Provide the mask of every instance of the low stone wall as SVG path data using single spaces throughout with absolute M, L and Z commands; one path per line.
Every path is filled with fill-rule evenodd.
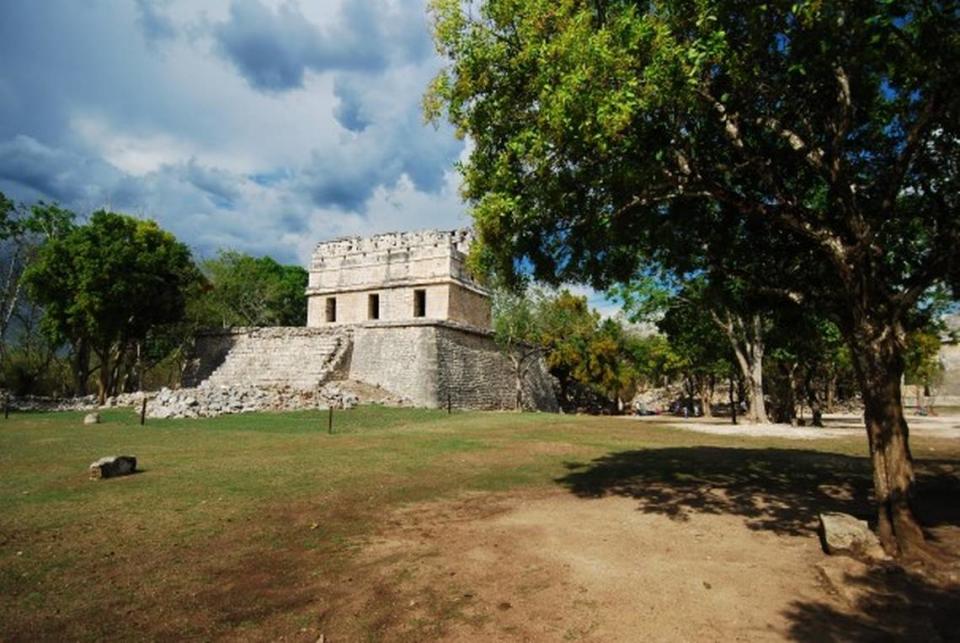
M 323 383 L 349 379 L 382 388 L 416 406 L 434 408 L 450 405 L 456 408 L 494 410 L 515 408 L 515 378 L 509 359 L 499 351 L 490 332 L 463 324 L 432 320 L 369 323 L 333 329 L 293 328 L 237 329 L 200 335 L 197 341 L 197 353 L 183 382 L 191 389 L 205 381 L 206 390 L 218 390 L 223 387 L 244 389 L 267 380 L 272 386 L 311 390 Z M 548 411 L 558 411 L 552 380 L 541 360 L 532 366 L 525 377 L 523 399 L 526 408 Z M 210 405 L 243 408 L 245 401 L 217 398 Z M 172 396 L 168 405 L 183 407 L 185 397 Z M 338 340 L 335 350 L 328 348 L 334 335 Z M 186 394 L 194 400 L 197 394 Z M 260 369 L 270 375 L 266 379 Z
M 453 408 L 490 410 L 513 409 L 515 405 L 515 377 L 508 358 L 499 351 L 491 333 L 467 326 L 448 322 L 425 321 L 419 322 L 380 324 L 355 327 L 349 377 L 377 385 L 410 399 L 415 405 L 432 408 L 444 407 L 449 403 Z M 528 370 L 523 384 L 525 408 L 553 412 L 559 410 L 552 381 L 541 359 Z

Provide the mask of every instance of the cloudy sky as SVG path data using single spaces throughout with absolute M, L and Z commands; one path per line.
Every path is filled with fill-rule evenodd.
M 419 103 L 427 83 L 441 65 L 432 45 L 424 0 L 0 0 L 0 192 L 26 204 L 40 199 L 59 202 L 83 216 L 102 208 L 153 218 L 191 246 L 198 257 L 212 256 L 219 248 L 231 248 L 304 265 L 316 241 L 347 235 L 470 225 L 458 194 L 459 178 L 452 166 L 465 150 L 448 125 L 424 124 Z M 608 315 L 614 308 L 588 289 L 577 289 Z
M 423 0 L 6 0 L 0 3 L 0 191 L 19 201 L 55 200 L 84 215 L 102 207 L 156 219 L 205 257 L 223 246 L 302 263 L 317 240 L 338 236 L 430 227 L 452 228 L 470 223 L 458 198 L 458 178 L 452 167 L 465 148 L 448 126 L 425 125 L 419 109 L 423 89 L 440 64 L 431 42 Z

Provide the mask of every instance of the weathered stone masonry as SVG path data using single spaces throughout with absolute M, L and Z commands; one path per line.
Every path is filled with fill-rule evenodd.
M 465 267 L 465 258 L 472 237 L 467 230 L 385 234 L 367 238 L 342 239 L 318 244 L 311 260 L 309 282 L 307 327 L 318 327 L 385 321 L 403 321 L 417 319 L 449 320 L 483 328 L 490 327 L 489 293 L 471 279 Z
M 499 350 L 488 331 L 440 320 L 424 320 L 343 326 L 333 329 L 278 328 L 260 329 L 235 329 L 206 333 L 198 337 L 194 357 L 184 377 L 185 386 L 287 386 L 306 389 L 345 378 L 377 386 L 417 407 L 443 408 L 449 403 L 453 408 L 490 410 L 513 409 L 515 404 L 515 379 L 507 359 Z M 527 408 L 554 412 L 558 408 L 549 376 L 543 364 L 538 362 L 525 379 L 524 403 Z
M 481 409 L 512 409 L 515 404 L 515 378 L 508 359 L 499 350 L 492 338 L 489 293 L 470 278 L 464 264 L 471 237 L 468 230 L 381 234 L 367 239 L 343 239 L 319 244 L 311 260 L 307 328 L 234 329 L 204 334 L 197 338 L 196 357 L 184 377 L 185 385 L 289 386 L 312 389 L 326 382 L 348 379 L 379 387 L 418 406 Z M 524 403 L 527 408 L 554 411 L 558 408 L 551 379 L 541 361 L 530 370 L 524 382 Z

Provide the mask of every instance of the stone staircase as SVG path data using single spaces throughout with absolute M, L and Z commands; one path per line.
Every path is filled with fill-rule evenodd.
M 305 389 L 315 388 L 333 375 L 344 360 L 351 345 L 351 336 L 347 329 L 280 328 L 260 328 L 231 333 L 229 347 L 223 356 L 223 360 L 202 383 L 208 386 L 250 386 L 265 387 L 286 386 Z

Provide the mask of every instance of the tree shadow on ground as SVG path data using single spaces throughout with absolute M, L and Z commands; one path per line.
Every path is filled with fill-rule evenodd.
M 818 513 L 839 510 L 873 522 L 871 465 L 868 458 L 806 450 L 703 447 L 651 449 L 612 453 L 587 463 L 567 462 L 568 473 L 556 481 L 581 498 L 596 498 L 612 495 L 636 498 L 641 512 L 664 515 L 683 522 L 696 513 L 741 516 L 748 528 L 795 536 L 815 534 Z M 837 601 L 794 603 L 784 612 L 790 622 L 789 636 L 796 640 L 824 641 L 929 640 L 960 640 L 960 589 L 955 580 L 936 579 L 893 565 L 871 567 L 850 562 L 855 566 L 833 579 L 839 585 Z M 931 538 L 955 553 L 960 551 L 960 494 L 960 479 L 956 460 L 923 460 L 916 463 L 919 514 Z
M 897 566 L 877 566 L 864 568 L 846 573 L 834 583 L 839 585 L 843 607 L 826 602 L 794 602 L 783 612 L 790 623 L 788 634 L 791 639 L 801 641 L 833 642 L 914 641 L 960 641 L 960 585 L 931 578 Z
M 870 461 L 866 458 L 808 450 L 705 447 L 688 447 L 627 451 L 608 454 L 589 463 L 569 462 L 565 464 L 569 472 L 556 480 L 577 496 L 587 498 L 615 495 L 637 498 L 640 511 L 665 515 L 677 520 L 687 520 L 692 513 L 723 514 L 742 516 L 748 528 L 770 530 L 779 534 L 796 535 L 807 534 L 816 527 L 818 512 L 841 511 L 872 521 L 873 511 L 870 502 L 872 483 Z M 954 496 L 960 491 L 960 479 L 950 472 L 953 461 L 927 460 L 917 464 L 919 496 L 925 506 L 927 491 Z M 960 507 L 937 501 L 933 507 L 919 507 L 928 525 L 960 523 Z

